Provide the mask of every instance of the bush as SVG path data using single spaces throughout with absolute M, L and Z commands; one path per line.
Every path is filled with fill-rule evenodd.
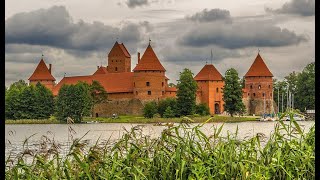
M 155 101 L 150 102 L 146 103 L 143 110 L 144 114 L 143 114 L 145 118 L 153 118 L 154 116 L 157 112 L 157 105 Z
M 170 106 L 168 106 L 165 111 L 163 115 L 164 118 L 171 118 L 175 117 L 175 113 L 174 112 Z
M 165 117 L 163 116 L 164 114 L 164 113 L 169 106 L 170 106 L 172 111 L 173 111 L 174 116 L 176 116 L 177 112 L 177 102 L 175 98 L 167 98 L 165 99 L 164 99 L 160 101 L 159 100 L 158 107 L 158 113 L 162 116 L 160 117 Z
M 196 114 L 198 114 L 202 116 L 205 116 L 210 114 L 210 112 L 209 108 L 206 104 L 202 103 L 197 105 L 196 106 L 195 110 L 196 108 Z

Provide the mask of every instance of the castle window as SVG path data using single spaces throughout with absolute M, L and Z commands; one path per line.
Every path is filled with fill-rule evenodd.
M 162 95 L 164 95 L 164 91 L 162 91 Z
M 138 91 L 136 91 L 136 95 L 138 95 Z
M 248 93 L 248 97 L 250 94 L 251 93 Z
M 270 93 L 270 97 L 272 97 L 272 93 Z
M 146 86 L 150 86 L 150 82 L 146 82 Z
M 162 88 L 164 86 L 164 82 L 162 82 Z
M 263 93 L 263 98 L 265 95 L 265 93 Z
M 113 63 L 113 60 L 112 61 Z
M 255 97 L 255 93 L 253 93 L 254 98 Z
M 216 88 L 216 92 L 218 93 L 219 92 L 219 88 Z
M 269 86 L 269 90 L 271 88 L 270 84 Z
M 260 86 L 259 84 L 258 89 L 261 89 L 261 85 Z
M 151 91 L 148 91 L 148 95 L 151 95 Z
M 118 71 L 118 69 L 119 68 L 115 67 L 115 71 Z
M 250 89 L 254 88 L 252 87 L 254 86 L 250 85 Z
M 135 86 L 135 81 L 134 83 L 134 88 Z
M 116 61 L 117 63 L 117 60 Z

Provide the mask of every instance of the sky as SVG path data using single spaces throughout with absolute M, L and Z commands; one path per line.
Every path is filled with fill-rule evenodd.
M 68 0 L 30 0 L 26 1 L 14 0 L 5 0 L 5 81 L 6 87 L 20 79 L 27 81 L 35 69 L 43 53 L 45 62 L 52 65 L 52 73 L 58 82 L 65 76 L 93 75 L 98 65 L 107 66 L 107 55 L 116 41 L 124 43 L 131 55 L 131 69 L 137 65 L 137 52 L 143 54 L 150 40 L 151 44 L 161 63 L 166 69 L 166 75 L 174 84 L 184 68 L 188 68 L 196 75 L 206 63 L 212 63 L 223 76 L 228 68 L 235 68 L 241 78 L 247 72 L 259 52 L 275 78 L 282 79 L 293 71 L 299 72 L 309 63 L 315 61 L 315 0 L 243 0 L 239 1 L 231 0 L 95 0 L 88 1 Z

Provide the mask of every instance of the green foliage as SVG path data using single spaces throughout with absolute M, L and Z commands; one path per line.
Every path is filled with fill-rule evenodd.
M 168 106 L 165 111 L 163 115 L 164 118 L 171 118 L 175 117 L 175 114 L 171 107 L 172 106 Z
M 304 112 L 306 108 L 307 109 L 315 109 L 315 62 L 308 64 L 304 69 L 298 76 L 297 81 L 296 93 L 295 98 L 295 107 Z
M 13 83 L 7 91 L 5 97 L 5 119 L 42 119 L 49 118 L 52 113 L 53 115 L 54 108 L 54 104 L 52 92 L 44 86 L 39 83 L 35 86 L 32 85 L 28 86 L 22 79 L 17 82 Z
M 232 118 L 235 113 L 243 114 L 245 111 L 245 107 L 242 101 L 242 96 L 243 94 L 240 82 L 237 71 L 233 68 L 229 69 L 228 69 L 225 74 L 225 84 L 223 90 L 223 101 L 225 102 L 224 107 L 225 111 L 229 113 L 231 116 Z
M 66 157 L 60 155 L 56 146 L 50 146 L 55 141 L 40 142 L 51 148 L 42 153 L 23 148 L 24 152 L 30 154 L 34 159 L 28 163 L 23 155 L 18 154 L 16 158 L 18 163 L 12 165 L 9 157 L 5 164 L 5 179 L 12 179 L 315 179 L 315 130 L 314 126 L 307 132 L 303 132 L 299 125 L 293 120 L 289 125 L 279 121 L 272 132 L 269 139 L 263 134 L 259 133 L 250 138 L 240 139 L 236 133 L 222 136 L 223 125 L 219 127 L 214 126 L 212 132 L 207 135 L 202 131 L 203 123 L 190 128 L 188 124 L 182 123 L 177 126 L 163 130 L 160 137 L 153 138 L 141 132 L 141 126 L 135 126 L 115 142 L 109 142 L 101 144 L 97 141 L 94 145 L 89 145 L 82 141 L 82 138 L 74 140 Z
M 90 92 L 90 87 L 87 83 L 81 82 L 79 82 L 75 85 L 63 85 L 60 89 L 57 97 L 56 106 L 56 116 L 58 120 L 62 121 L 66 121 L 68 117 L 72 118 L 76 123 L 81 122 L 84 115 L 85 116 L 90 115 L 93 102 Z
M 202 116 L 205 116 L 210 114 L 210 110 L 208 106 L 206 104 L 202 103 L 197 105 L 196 104 L 195 110 L 196 114 L 198 114 Z
M 188 69 L 184 69 L 183 72 L 180 72 L 180 75 L 177 86 L 178 89 L 177 94 L 177 109 L 180 116 L 183 115 L 189 115 L 194 113 L 194 111 L 196 103 L 196 98 L 197 84 L 193 77 L 193 73 Z
M 170 107 L 174 114 L 174 117 L 177 113 L 177 100 L 174 98 L 165 98 L 167 99 L 160 100 L 158 104 L 158 112 L 161 116 L 162 118 L 163 116 L 163 115 L 167 108 Z
M 168 86 L 169 87 L 175 87 L 177 86 L 173 83 L 169 83 Z
M 144 112 L 143 114 L 145 118 L 153 118 L 154 116 L 157 112 L 157 105 L 155 101 L 151 101 L 153 102 L 149 102 L 145 104 L 143 111 Z
M 100 83 L 100 82 L 94 80 L 90 86 L 90 93 L 92 97 L 93 103 L 93 105 L 101 103 L 106 101 L 107 99 L 107 93 L 104 88 Z

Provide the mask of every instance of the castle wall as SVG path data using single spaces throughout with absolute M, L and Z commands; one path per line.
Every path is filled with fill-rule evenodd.
M 32 80 L 28 83 L 34 85 L 35 85 L 39 82 L 47 88 L 51 90 L 52 92 L 52 90 L 55 85 L 54 81 L 48 80 L 42 80 L 32 81 Z

